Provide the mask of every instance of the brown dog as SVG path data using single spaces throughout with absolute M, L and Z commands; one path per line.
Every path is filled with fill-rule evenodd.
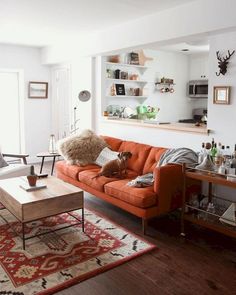
M 132 157 L 132 153 L 130 152 L 121 152 L 118 154 L 118 158 L 114 160 L 112 160 L 108 162 L 103 166 L 98 174 L 94 177 L 92 178 L 96 178 L 100 176 L 111 177 L 117 177 L 121 178 L 122 176 L 122 174 L 123 170 L 125 174 L 127 173 L 126 170 L 127 160 Z

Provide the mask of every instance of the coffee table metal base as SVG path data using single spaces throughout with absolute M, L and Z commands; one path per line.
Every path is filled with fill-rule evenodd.
M 85 232 L 84 223 L 84 208 L 80 208 L 74 209 L 70 211 L 61 213 L 61 214 L 66 213 L 68 214 L 77 220 L 78 222 L 75 223 L 70 225 L 64 226 L 54 230 L 48 231 L 34 235 L 27 237 L 25 235 L 25 226 L 26 224 L 41 219 L 38 219 L 26 222 L 22 222 L 19 220 L 17 220 L 21 223 L 22 227 L 22 235 L 21 235 L 14 230 L 10 225 L 6 219 L 0 214 L 0 216 L 11 228 L 14 232 L 16 234 L 22 239 L 22 242 L 23 250 L 25 250 L 26 243 L 26 239 L 27 240 L 44 235 L 51 233 L 67 228 L 77 225 L 82 225 L 82 231 Z M 77 210 L 81 210 L 82 212 L 81 216 L 81 220 L 71 213 L 72 212 Z M 53 214 L 55 215 L 48 216 L 45 218 L 58 215 L 60 214 Z

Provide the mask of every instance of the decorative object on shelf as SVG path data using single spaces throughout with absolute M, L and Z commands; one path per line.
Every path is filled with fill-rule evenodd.
M 119 63 L 120 61 L 120 56 L 118 55 L 111 55 L 113 56 L 109 56 L 108 61 L 114 63 Z
M 121 113 L 121 106 L 117 105 L 108 105 L 106 109 L 107 113 L 108 111 L 108 116 L 114 116 L 114 114 Z
M 163 84 L 174 84 L 174 80 L 172 79 L 167 78 L 163 77 L 162 76 L 160 83 Z
M 138 119 L 144 120 L 147 119 L 155 119 L 158 112 L 159 112 L 160 108 L 156 107 L 141 105 L 136 108 L 138 116 Z
M 128 78 L 128 72 L 122 71 L 120 73 L 120 79 L 127 80 Z
M 139 79 L 139 75 L 137 74 L 131 74 L 129 77 L 130 80 L 138 80 Z
M 139 65 L 139 54 L 135 52 L 130 52 L 132 53 L 129 53 L 128 63 L 134 65 Z
M 230 86 L 214 86 L 214 94 L 213 103 L 216 104 L 229 104 L 230 102 Z
M 57 153 L 56 144 L 55 135 L 53 134 L 50 135 L 49 144 L 49 153 L 53 154 L 56 153 Z
M 131 107 L 127 106 L 128 107 L 124 107 L 122 111 L 123 116 L 124 118 L 128 118 L 131 117 L 131 116 L 136 114 L 137 113 L 136 110 L 132 109 Z
M 28 97 L 31 98 L 48 98 L 48 82 L 37 82 L 31 81 L 29 82 Z
M 226 55 L 226 56 L 222 58 L 219 53 L 219 51 L 216 52 L 217 57 L 218 61 L 219 72 L 217 73 L 216 71 L 216 75 L 219 76 L 221 75 L 219 74 L 225 75 L 227 71 L 228 60 L 229 60 L 231 56 L 235 53 L 235 50 L 234 50 L 230 53 L 229 49 L 228 51 L 228 55 Z
M 121 70 L 117 69 L 114 71 L 114 78 L 116 79 L 120 79 L 120 71 Z
M 149 88 L 148 87 L 144 87 L 142 90 L 142 95 L 144 96 L 148 96 L 149 94 Z
M 125 95 L 125 88 L 124 84 L 115 84 L 116 91 L 116 95 Z
M 143 50 L 141 50 L 138 52 L 139 58 L 139 64 L 143 66 L 145 65 L 146 61 L 151 61 L 154 59 L 150 57 L 148 57 L 145 55 Z
M 163 87 L 159 90 L 163 93 L 169 92 L 172 93 L 174 92 L 174 89 L 170 87 Z
M 140 88 L 135 88 L 134 91 L 134 95 L 136 96 L 140 96 L 141 90 L 140 92 Z
M 109 78 L 113 78 L 113 71 L 110 69 L 106 69 L 106 77 Z
M 109 111 L 103 111 L 103 116 L 107 117 L 109 115 L 108 112 Z
M 30 175 L 27 176 L 27 181 L 28 179 L 29 186 L 35 186 L 37 181 L 38 176 L 36 175 L 34 170 L 34 166 L 32 165 L 30 168 Z
M 174 91 L 173 85 L 175 85 L 173 79 L 169 79 L 169 78 L 162 77 L 160 81 L 161 82 L 155 82 L 156 87 L 158 84 L 161 88 L 159 89 L 161 93 L 166 93 L 168 92 L 173 93 Z
M 222 222 L 229 224 L 233 226 L 236 226 L 236 203 L 231 203 L 231 204 L 221 217 L 218 219 Z
M 115 96 L 116 94 L 116 88 L 114 83 L 113 83 L 110 88 L 110 94 L 111 96 Z
M 131 96 L 135 96 L 135 92 L 134 88 L 128 88 L 127 95 Z

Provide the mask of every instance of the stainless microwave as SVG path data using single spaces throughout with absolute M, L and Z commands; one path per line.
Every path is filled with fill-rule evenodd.
M 208 80 L 190 80 L 187 87 L 187 95 L 191 98 L 208 98 Z

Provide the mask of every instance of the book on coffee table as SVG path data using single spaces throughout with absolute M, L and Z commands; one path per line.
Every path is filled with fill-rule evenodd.
M 23 189 L 28 192 L 34 191 L 48 187 L 44 184 L 38 184 L 35 186 L 29 186 L 29 184 L 20 184 L 19 186 Z

